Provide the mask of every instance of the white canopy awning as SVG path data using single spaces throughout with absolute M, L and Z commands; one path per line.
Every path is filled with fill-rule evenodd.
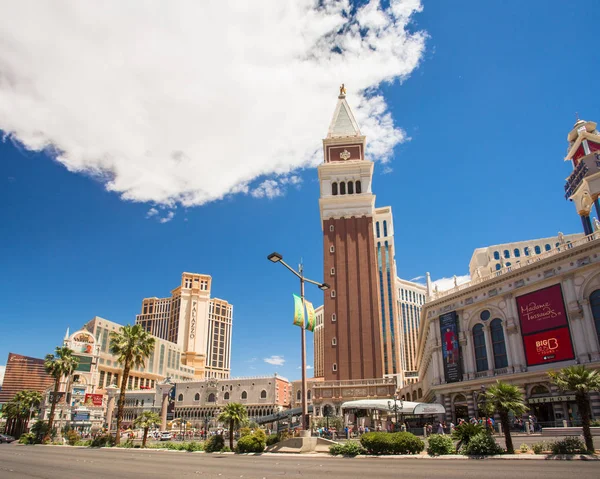
M 433 403 L 421 403 L 406 401 L 398 401 L 395 402 L 398 408 L 397 413 L 407 415 L 421 415 L 444 414 L 445 410 L 444 405 Z M 395 405 L 393 399 L 370 399 L 366 400 L 357 400 L 344 402 L 341 406 L 342 410 L 353 409 L 373 409 L 383 411 L 390 413 L 395 413 Z

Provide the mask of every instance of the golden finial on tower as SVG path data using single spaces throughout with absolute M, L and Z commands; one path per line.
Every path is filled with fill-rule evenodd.
M 342 84 L 339 88 L 340 93 L 339 94 L 340 98 L 341 97 L 346 95 L 346 91 L 344 83 L 342 83 Z

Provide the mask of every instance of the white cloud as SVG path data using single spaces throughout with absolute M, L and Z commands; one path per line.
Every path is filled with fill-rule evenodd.
M 169 211 L 166 216 L 160 218 L 159 221 L 161 223 L 166 223 L 172 220 L 175 215 L 174 211 Z
M 423 56 L 426 33 L 406 30 L 415 12 L 422 11 L 420 0 L 391 0 L 388 8 L 381 7 L 379 0 L 370 0 L 357 11 L 345 0 L 297 0 L 293 2 L 265 0 L 258 6 L 232 0 L 219 2 L 171 1 L 166 9 L 164 2 L 132 2 L 126 6 L 116 0 L 99 3 L 64 0 L 45 2 L 25 0 L 4 3 L 0 23 L 0 128 L 31 151 L 44 149 L 71 171 L 91 175 L 126 200 L 166 205 L 198 205 L 237 193 L 272 199 L 285 193 L 284 185 L 293 184 L 293 172 L 322 162 L 320 140 L 325 134 L 335 105 L 338 85 L 344 82 L 362 133 L 368 135 L 370 158 L 388 162 L 395 146 L 407 137 L 395 124 L 378 89 L 382 82 L 404 81 L 414 70 Z
M 312 369 L 314 368 L 310 365 L 307 365 L 306 368 L 308 370 Z M 300 366 L 299 365 L 297 369 L 301 370 L 303 368 Z
M 150 218 L 158 214 L 160 212 L 155 208 L 150 208 L 146 215 L 146 218 Z
M 285 362 L 285 360 L 283 356 L 275 355 L 270 356 L 272 357 L 265 358 L 263 359 L 266 363 L 277 366 L 283 366 Z
M 0 367 L 0 386 L 2 385 L 5 373 L 5 368 L 7 367 L 3 365 L 1 366 Z
M 443 291 L 451 289 L 455 286 L 454 281 L 454 277 L 450 278 L 443 278 L 436 280 L 432 282 L 432 287 L 434 291 L 437 285 L 439 291 Z M 471 281 L 470 275 L 466 275 L 456 276 L 456 281 L 458 285 Z

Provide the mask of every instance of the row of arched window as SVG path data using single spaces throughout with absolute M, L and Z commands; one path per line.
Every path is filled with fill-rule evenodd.
M 341 194 L 339 195 L 352 194 L 358 194 L 362 193 L 361 180 L 354 181 L 356 182 L 351 181 L 345 182 L 332 182 L 332 195 L 336 195 Z
M 216 402 L 216 396 L 214 393 L 210 393 L 208 396 L 207 402 Z M 262 389 L 260 396 L 261 399 L 267 399 L 267 391 Z M 225 400 L 230 400 L 230 393 L 225 391 L 223 398 Z M 247 399 L 248 395 L 246 391 L 242 391 L 241 395 L 241 399 Z M 200 401 L 200 393 L 196 393 L 194 397 L 194 401 Z M 184 395 L 179 393 L 178 401 L 184 401 Z
M 502 255 L 505 259 L 511 258 L 512 257 L 517 258 L 521 257 L 521 250 L 518 248 L 514 248 L 511 255 L 511 251 L 508 249 L 503 250 Z M 531 252 L 531 247 L 527 246 L 523 248 L 523 252 L 524 256 L 530 256 Z M 542 248 L 539 244 L 534 247 L 534 252 L 538 255 L 542 253 Z M 495 260 L 500 260 L 501 255 L 500 251 L 494 251 L 493 256 Z M 551 244 L 544 244 L 544 251 L 550 251 L 552 248 Z M 556 248 L 560 247 L 560 243 L 558 242 L 554 244 Z M 566 244 L 570 243 L 568 240 Z

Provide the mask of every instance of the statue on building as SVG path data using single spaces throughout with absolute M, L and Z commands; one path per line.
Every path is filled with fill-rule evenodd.
M 343 82 L 339 89 L 340 93 L 338 94 L 341 96 L 345 96 L 346 94 L 345 84 L 344 86 Z
M 454 286 L 455 288 L 458 287 L 457 277 L 455 274 L 453 277 Z
M 593 218 L 594 224 L 594 231 L 599 231 L 600 229 L 600 221 L 595 217 Z
M 563 244 L 565 243 L 564 234 L 562 232 L 558 232 L 558 238 L 559 244 Z

